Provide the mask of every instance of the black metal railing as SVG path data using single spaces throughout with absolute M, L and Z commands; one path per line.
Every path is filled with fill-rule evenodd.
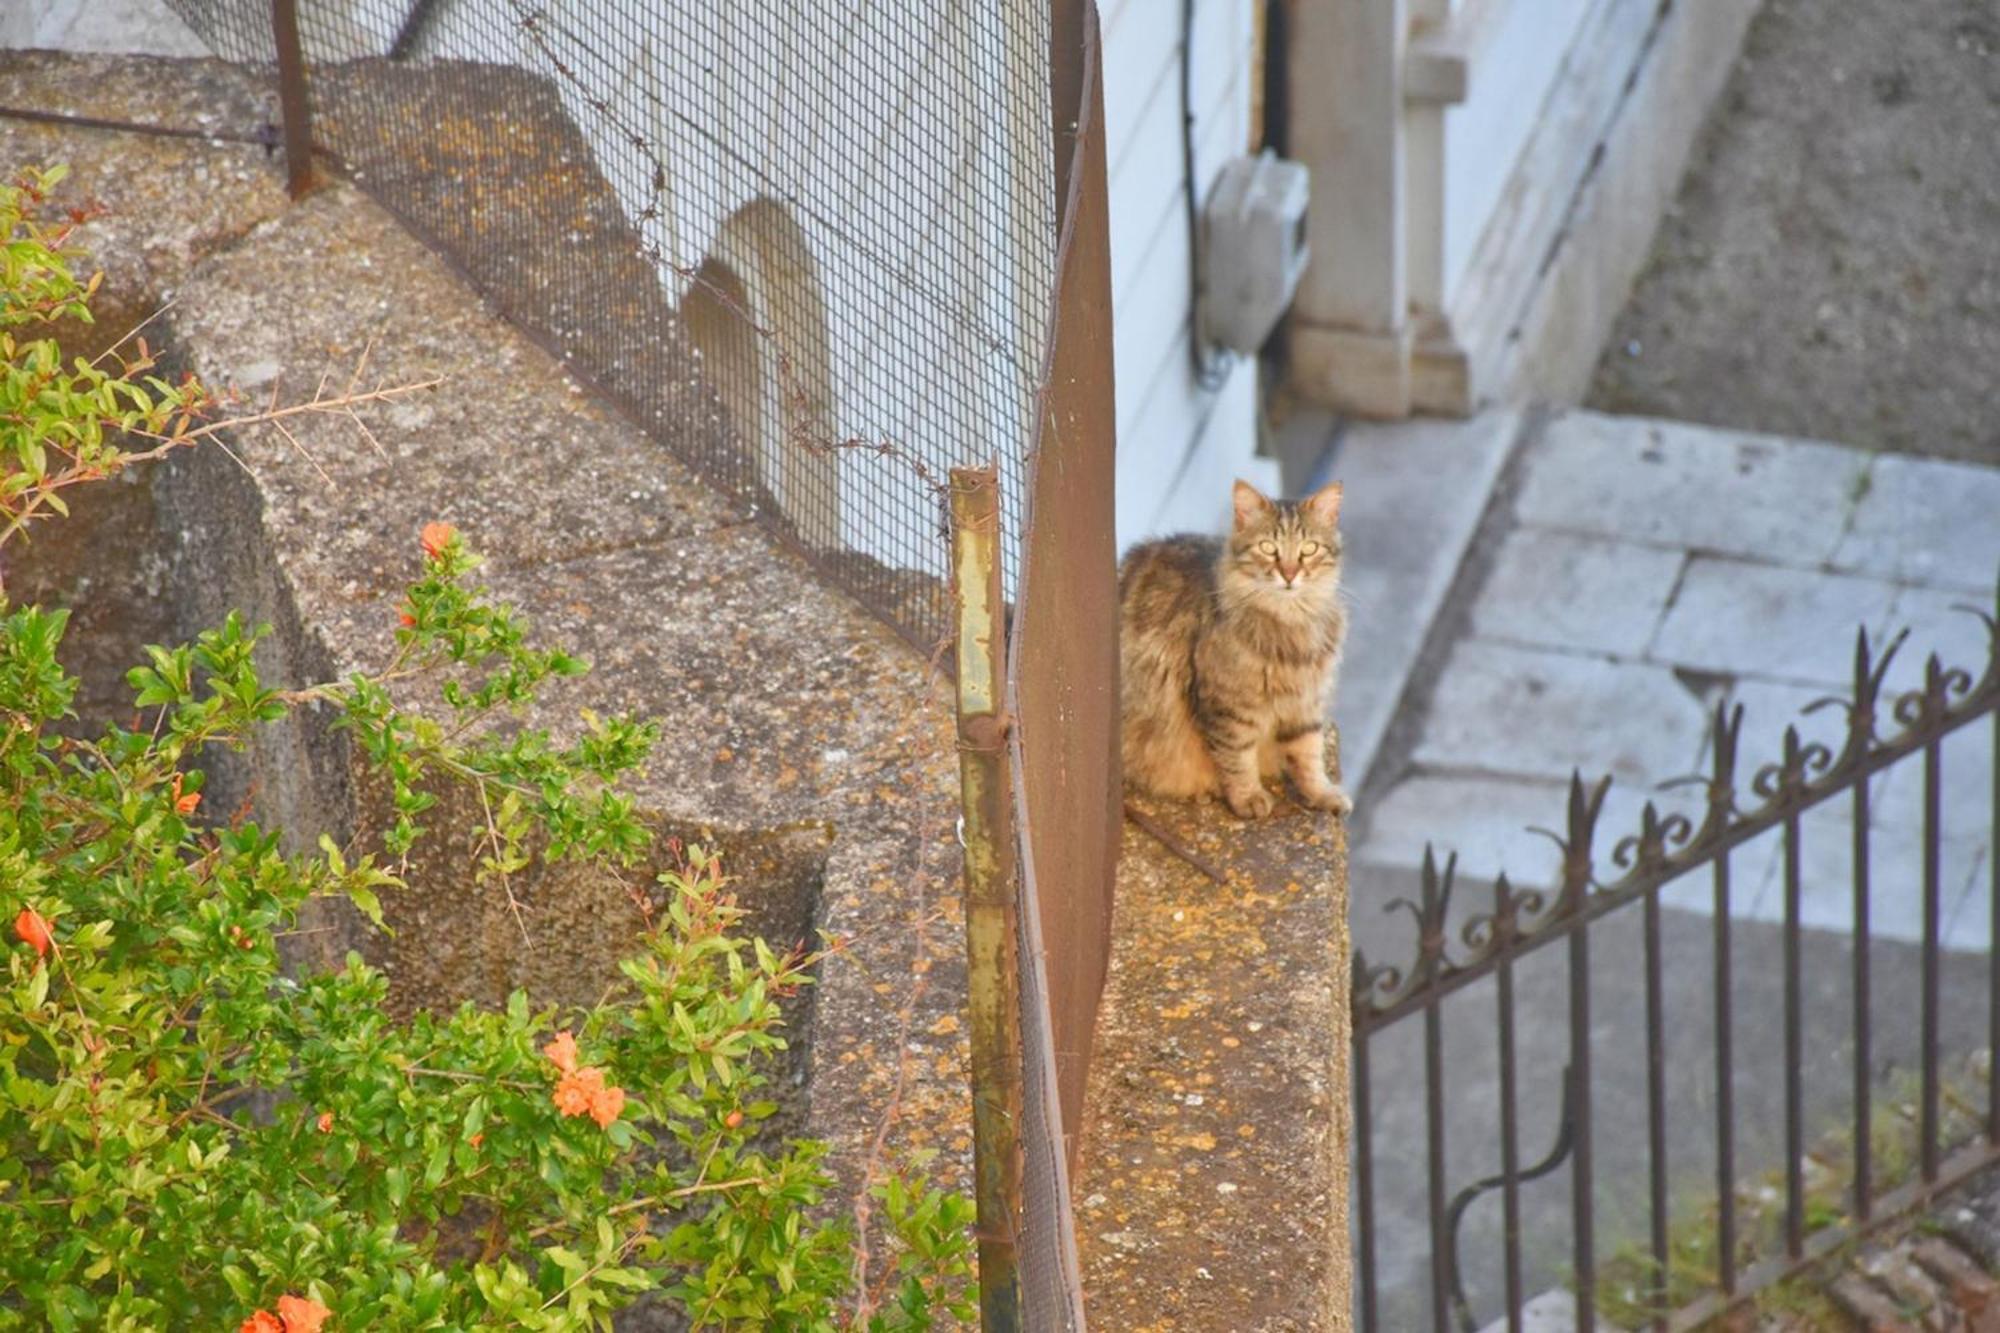
M 1392 902 L 1416 923 L 1415 956 L 1403 966 L 1372 964 L 1357 950 L 1352 976 L 1359 1327 L 1385 1328 L 1378 1234 L 1378 1099 L 1386 1094 L 1370 1053 L 1408 1018 L 1421 1024 L 1422 1148 L 1428 1296 L 1409 1301 L 1438 1330 L 1476 1328 L 1456 1236 L 1471 1204 L 1496 1190 L 1502 1201 L 1500 1290 L 1480 1293 L 1480 1304 L 1518 1331 L 1527 1294 L 1523 1268 L 1522 1187 L 1566 1165 L 1570 1179 L 1568 1272 L 1579 1330 L 1595 1328 L 1599 1315 L 1599 1163 L 1593 1154 L 1592 926 L 1631 907 L 1641 914 L 1645 1122 L 1644 1249 L 1626 1275 L 1649 1327 L 1687 1329 L 1718 1315 L 1877 1223 L 1897 1216 L 2000 1156 L 2000 967 L 2000 777 L 1995 775 L 1986 844 L 1992 906 L 1987 940 L 1983 1116 L 1969 1143 L 1947 1157 L 1941 1123 L 1942 749 L 1947 735 L 1991 716 L 2000 759 L 2000 591 L 1991 614 L 1967 607 L 1987 626 L 1987 662 L 1978 676 L 1929 656 L 1919 687 L 1885 692 L 1885 680 L 1908 631 L 1879 647 L 1863 629 L 1856 638 L 1851 693 L 1812 704 L 1845 709 L 1845 736 L 1838 746 L 1804 739 L 1798 724 L 1787 727 L 1779 759 L 1758 768 L 1739 792 L 1742 706 L 1716 706 L 1706 773 L 1680 781 L 1706 787 L 1700 810 L 1684 815 L 1646 802 L 1637 832 L 1611 845 L 1612 878 L 1596 877 L 1596 844 L 1610 778 L 1589 785 L 1573 774 L 1568 795 L 1558 883 L 1550 890 L 1520 890 L 1498 875 L 1490 910 L 1452 912 L 1458 862 L 1426 852 L 1417 899 Z M 1913 1180 L 1884 1192 L 1878 1179 L 1871 938 L 1871 777 L 1905 761 L 1921 767 L 1921 953 Z M 1732 942 L 1732 853 L 1765 833 L 1780 839 L 1782 1069 L 1783 1164 L 1782 1207 L 1764 1254 L 1754 1252 L 1739 1213 L 1737 987 Z M 1850 970 L 1837 979 L 1851 991 L 1852 1100 L 1836 1123 L 1852 1144 L 1842 1208 L 1809 1208 L 1804 983 L 1809 979 L 1802 946 L 1802 818 L 1812 806 L 1852 801 Z M 1497 1157 L 1480 1180 L 1448 1198 L 1446 999 L 1490 980 L 1497 1033 Z M 1668 1033 L 1712 1022 L 1713 1191 L 1700 1271 L 1691 1273 L 1670 1226 L 1669 1119 L 1683 1099 L 1669 1096 Z M 1549 1016 L 1519 1009 L 1516 968 L 1559 943 L 1566 949 L 1566 1030 L 1553 1147 L 1536 1163 L 1521 1163 L 1523 1073 L 1553 1081 L 1557 1071 L 1520 1069 L 1520 1026 Z M 1662 889 L 1700 871 L 1711 877 L 1712 967 L 1708 1002 L 1669 1014 L 1662 982 Z M 1397 1315 L 1394 1327 L 1416 1326 L 1418 1315 Z

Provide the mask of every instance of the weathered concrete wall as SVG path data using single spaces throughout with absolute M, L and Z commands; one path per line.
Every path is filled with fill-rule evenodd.
M 64 320 L 51 329 L 66 357 L 98 357 L 157 309 L 195 263 L 287 206 L 281 180 L 271 175 L 261 146 L 76 130 L 16 119 L 0 119 L 0 171 L 9 176 L 25 166 L 68 164 L 73 175 L 55 190 L 51 203 L 59 211 L 98 204 L 104 211 L 76 233 L 80 273 L 103 272 L 103 282 L 93 300 L 94 323 Z M 71 732 L 92 735 L 109 719 L 127 719 L 133 697 L 123 675 L 142 658 L 142 645 L 169 639 L 173 628 L 163 549 L 154 519 L 153 471 L 127 472 L 113 484 L 72 490 L 69 517 L 36 524 L 27 543 L 10 544 L 0 564 L 11 601 L 65 607 L 73 611 L 62 660 L 82 681 Z M 255 82 L 217 61 L 163 61 L 0 51 L 0 104 L 227 131 L 254 128 L 268 115 Z M 28 14 L 0 14 L 0 42 L 18 33 Z M 87 21 L 91 15 L 57 5 L 48 22 Z M 157 329 L 140 335 L 159 345 Z
M 416 532 L 429 519 L 452 521 L 491 559 L 482 580 L 527 615 L 539 635 L 592 661 L 592 675 L 554 689 L 523 721 L 571 735 L 579 709 L 639 712 L 661 720 L 666 737 L 635 794 L 666 827 L 717 845 L 767 934 L 787 946 L 814 923 L 847 941 L 815 992 L 805 1128 L 834 1142 L 840 1166 L 858 1171 L 884 1114 L 900 1114 L 890 1147 L 939 1146 L 948 1178 L 962 1168 L 963 1053 L 957 1028 L 957 849 L 951 837 L 955 762 L 944 701 L 921 663 L 869 616 L 816 584 L 801 561 L 637 432 L 579 393 L 550 358 L 494 320 L 438 260 L 352 189 L 335 185 L 196 269 L 169 318 L 168 337 L 197 372 L 292 400 L 309 395 L 323 371 L 340 383 L 366 348 L 374 381 L 446 376 L 442 389 L 365 413 L 383 452 L 336 418 L 293 426 L 307 458 L 270 430 L 240 431 L 230 448 L 188 455 L 162 483 L 162 507 L 177 538 L 175 587 L 191 622 L 237 605 L 277 626 L 267 661 L 273 678 L 302 684 L 387 660 L 402 586 L 420 568 Z M 384 903 L 396 937 L 367 937 L 367 952 L 389 969 L 398 1007 L 499 999 L 516 984 L 553 1001 L 592 999 L 612 977 L 639 918 L 625 888 L 561 867 L 517 880 L 522 922 L 497 887 L 474 887 L 472 846 L 456 831 L 420 846 L 409 890 Z M 383 808 L 327 717 L 308 713 L 264 742 L 235 774 L 235 788 L 296 827 L 322 826 L 367 848 Z M 364 937 L 333 921 L 313 951 L 329 958 Z M 427 822 L 461 831 L 470 812 L 443 806 Z

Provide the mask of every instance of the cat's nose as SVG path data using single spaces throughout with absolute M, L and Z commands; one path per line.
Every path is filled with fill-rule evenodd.
M 1302 565 L 1280 561 L 1277 567 L 1280 574 L 1287 586 L 1292 586 L 1302 569 Z

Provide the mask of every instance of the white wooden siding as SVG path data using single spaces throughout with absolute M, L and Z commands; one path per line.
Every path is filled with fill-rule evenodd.
M 1448 307 L 1545 105 L 1554 80 L 1590 12 L 1602 0 L 1488 0 L 1484 19 L 1495 26 L 1482 42 L 1469 82 L 1467 101 L 1446 110 L 1444 132 L 1443 274 Z
M 1255 362 L 1239 357 L 1216 389 L 1198 386 L 1190 362 L 1191 298 L 1182 152 L 1180 74 L 1181 0 L 1110 0 L 1102 6 L 1118 429 L 1118 539 L 1121 549 L 1146 536 L 1174 530 L 1214 530 L 1226 520 L 1228 481 L 1239 474 L 1265 485 L 1275 483 L 1275 463 L 1255 457 L 1257 403 Z M 1190 97 L 1195 121 L 1195 176 L 1203 199 L 1224 162 L 1247 151 L 1255 49 L 1253 0 L 1195 0 Z

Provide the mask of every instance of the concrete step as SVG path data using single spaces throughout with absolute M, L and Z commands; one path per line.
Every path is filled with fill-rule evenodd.
M 1336 436 L 1331 450 L 1304 490 L 1338 479 L 1345 487 L 1342 521 L 1345 561 L 1342 579 L 1351 618 L 1333 715 L 1339 728 L 1341 776 L 1351 794 L 1364 789 L 1428 635 L 1454 584 L 1522 422 L 1517 412 L 1494 410 L 1471 419 L 1349 423 Z

